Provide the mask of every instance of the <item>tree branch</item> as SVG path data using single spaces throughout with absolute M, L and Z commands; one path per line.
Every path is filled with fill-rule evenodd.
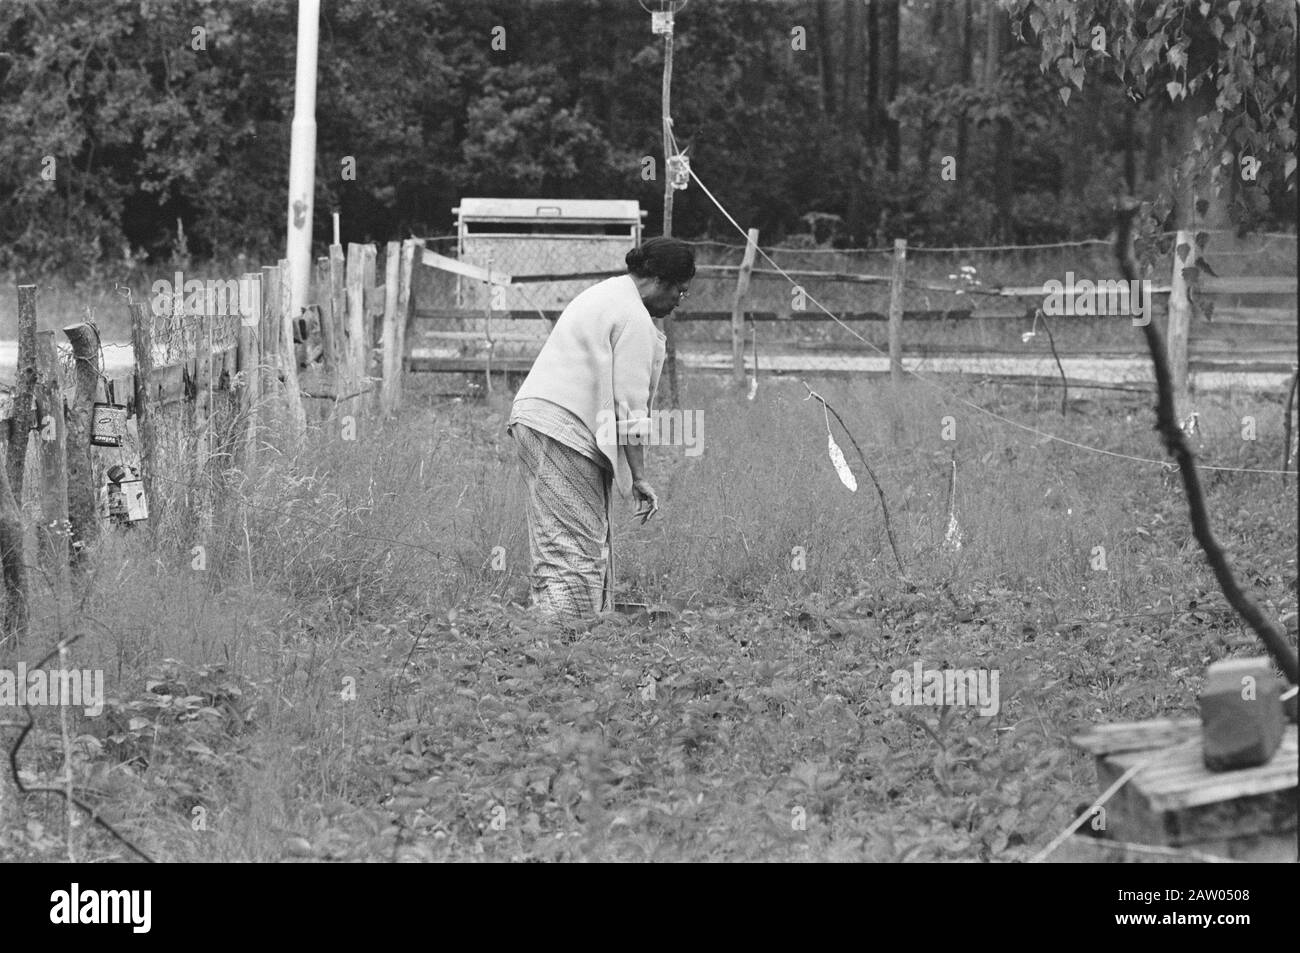
M 836 410 L 818 394 L 814 391 L 803 381 L 804 386 L 808 391 L 810 397 L 814 397 L 821 402 L 824 406 L 836 419 L 852 444 L 875 487 L 881 503 L 884 523 L 888 539 L 901 576 L 906 574 L 896 541 L 884 493 L 875 474 L 853 436 Z
M 1203 550 L 1221 591 L 1234 610 L 1259 637 L 1278 666 L 1293 685 L 1298 682 L 1296 651 L 1289 643 L 1283 630 L 1268 618 L 1239 586 L 1223 551 L 1213 534 L 1193 455 L 1176 420 L 1171 374 L 1167 363 L 1163 336 L 1154 322 L 1148 322 L 1143 329 L 1153 363 L 1157 388 L 1156 427 L 1167 451 L 1178 463 L 1187 499 L 1190 520 L 1195 538 Z M 1133 243 L 1134 222 L 1141 205 L 1134 199 L 1126 197 L 1117 201 L 1117 226 L 1116 255 L 1125 278 L 1134 282 L 1141 278 Z

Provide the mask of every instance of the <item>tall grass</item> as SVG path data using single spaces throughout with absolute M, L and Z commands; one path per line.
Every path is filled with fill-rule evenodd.
M 416 387 L 399 419 L 361 423 L 356 441 L 342 440 L 336 419 L 321 422 L 295 451 L 271 439 L 254 465 L 227 470 L 209 529 L 193 517 L 189 487 L 160 485 L 162 524 L 107 531 L 90 556 L 86 598 L 74 613 L 55 614 L 49 593 L 37 579 L 33 635 L 21 651 L 5 646 L 0 667 L 40 655 L 61 633 L 84 632 L 74 651 L 77 666 L 104 669 L 115 705 L 104 723 L 79 717 L 79 735 L 134 761 L 128 773 L 88 756 L 86 772 L 105 771 L 119 821 L 154 852 L 173 859 L 252 860 L 280 857 L 288 834 L 331 829 L 330 804 L 376 804 L 385 787 L 373 764 L 376 741 L 390 724 L 435 716 L 408 706 L 416 687 L 405 663 L 420 644 L 447 638 L 447 614 L 526 598 L 528 564 L 522 479 L 504 424 L 510 397 L 498 392 L 489 402 L 435 402 Z M 1184 519 L 1178 489 L 1151 465 L 1085 453 L 1006 426 L 922 385 L 810 381 L 838 410 L 877 471 L 895 519 L 909 580 L 896 579 L 877 500 L 863 473 L 856 494 L 843 487 L 827 459 L 825 415 L 797 383 L 765 379 L 754 402 L 705 380 L 687 380 L 683 404 L 704 414 L 703 454 L 688 458 L 679 446 L 648 449 L 648 477 L 661 494 L 662 515 L 643 527 L 630 521 L 631 501 L 616 506 L 615 541 L 621 583 L 643 600 L 688 606 L 755 605 L 769 613 L 866 594 L 882 606 L 920 592 L 948 592 L 961 601 L 1023 603 L 1026 613 L 1050 623 L 1140 612 L 1214 587 L 1202 565 L 1156 544 Z M 973 387 L 969 397 L 1022 423 L 1116 453 L 1159 457 L 1147 407 L 1120 398 L 1062 417 L 1012 391 Z M 1233 466 L 1273 466 L 1280 443 L 1280 405 L 1229 395 L 1202 410 L 1202 458 Z M 219 759 L 156 740 L 184 727 L 146 707 L 155 741 L 127 722 L 153 684 L 173 685 L 229 709 Z M 1206 479 L 1228 548 L 1243 544 L 1247 531 L 1231 520 L 1233 502 L 1248 499 L 1295 543 L 1294 515 L 1270 478 L 1237 475 Z M 955 515 L 964 533 L 959 551 L 944 548 L 952 460 L 958 465 Z M 33 743 L 29 763 L 54 771 L 59 751 Z M 1259 441 L 1242 441 L 1239 421 L 1255 414 Z M 194 807 L 207 810 L 206 837 L 192 830 Z M 941 439 L 945 416 L 955 418 L 956 441 Z M 505 550 L 505 571 L 491 569 L 493 548 Z M 793 566 L 794 546 L 806 553 L 806 569 Z M 205 568 L 193 568 L 198 545 L 205 546 Z M 350 683 L 357 703 L 338 704 Z M 1097 547 L 1105 548 L 1106 570 L 1097 569 Z M 3 824 L 17 823 L 11 801 Z M 849 445 L 832 420 L 837 443 Z

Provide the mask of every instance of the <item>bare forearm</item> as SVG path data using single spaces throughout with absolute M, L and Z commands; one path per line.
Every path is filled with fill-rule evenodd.
M 630 442 L 624 445 L 631 475 L 634 482 L 644 477 L 644 445 Z

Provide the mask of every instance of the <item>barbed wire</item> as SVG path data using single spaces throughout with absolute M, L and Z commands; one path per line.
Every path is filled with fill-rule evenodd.
M 978 412 L 1023 431 L 1080 450 L 1146 464 L 1158 465 L 1167 470 L 1175 468 L 1169 461 L 1146 458 L 1083 444 L 1013 420 L 971 401 L 909 368 L 903 367 L 904 372 L 952 399 Z M 806 298 L 854 337 L 882 356 L 889 356 L 887 352 L 866 338 L 826 308 L 810 293 L 804 289 Z M 1297 475 L 1297 471 L 1254 468 L 1226 467 L 1197 464 L 1200 469 L 1218 472 L 1251 473 L 1262 475 Z M 727 220 L 743 235 L 747 233 L 700 179 L 693 168 L 688 171 L 691 176 Z M 792 286 L 801 287 L 760 246 L 757 250 Z
M 969 253 L 1025 250 L 1025 251 L 1092 246 L 1106 246 L 1112 242 L 1107 237 L 1045 243 L 957 246 L 931 246 L 907 244 L 907 252 L 934 253 Z M 774 245 L 768 247 L 770 251 L 804 254 L 851 255 L 858 254 L 893 254 L 893 246 L 836 248 Z M 691 246 L 712 246 L 743 251 L 745 246 L 717 240 L 681 240 Z M 1281 239 L 1297 240 L 1297 235 L 1288 233 L 1256 233 L 1243 236 L 1243 240 L 1264 239 L 1269 243 Z M 1258 254 L 1263 249 L 1255 251 L 1214 251 L 1218 255 L 1236 254 L 1241 255 Z M 1237 234 L 1231 230 L 1199 230 L 1206 234 Z M 1177 231 L 1157 233 L 1156 237 L 1167 238 L 1176 237 Z

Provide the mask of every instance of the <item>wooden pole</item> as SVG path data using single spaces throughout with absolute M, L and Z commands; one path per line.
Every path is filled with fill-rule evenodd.
M 664 164 L 662 172 L 664 177 L 663 224 L 662 235 L 671 238 L 673 231 L 673 189 L 671 176 L 668 170 L 668 161 L 672 153 L 670 130 L 671 126 L 670 99 L 673 56 L 673 33 L 674 25 L 670 22 L 668 31 L 665 35 L 664 58 L 661 92 L 661 111 Z M 679 389 L 676 354 L 675 326 L 672 311 L 662 319 L 665 336 L 665 362 L 668 374 L 670 408 L 679 408 Z
M 394 323 L 395 330 L 393 375 L 391 381 L 390 401 L 386 412 L 395 412 L 401 405 L 403 377 L 409 343 L 408 326 L 411 320 L 413 265 L 417 247 L 423 244 L 416 239 L 408 239 L 403 242 L 400 259 L 400 272 L 398 282 L 398 296 Z
M 199 321 L 194 348 L 195 385 L 194 414 L 194 474 L 196 485 L 206 488 L 207 482 L 203 477 L 207 466 L 212 412 L 211 403 L 211 328 L 213 317 L 204 310 L 200 312 Z M 206 512 L 207 490 L 198 491 L 203 498 L 199 502 L 200 513 Z
M 372 296 L 375 285 L 377 248 L 372 242 L 361 246 L 361 284 L 363 291 L 363 340 L 361 373 L 363 377 L 371 376 L 375 356 L 376 340 L 376 323 L 374 313 L 369 305 L 365 304 L 366 299 Z
M 487 274 L 485 282 L 485 323 L 484 328 L 487 345 L 487 352 L 485 360 L 485 391 L 490 400 L 492 392 L 491 372 L 492 368 L 492 360 L 495 344 L 492 334 L 491 320 L 492 314 L 493 286 L 491 281 L 493 258 L 489 256 L 486 264 Z
M 1188 407 L 1188 341 L 1191 313 L 1191 304 L 1183 270 L 1195 264 L 1196 250 L 1193 232 L 1179 229 L 1176 236 L 1170 292 L 1168 304 L 1167 345 L 1166 351 L 1172 378 L 1175 417 L 1179 416 Z M 1188 249 L 1186 259 L 1180 259 L 1178 250 L 1184 246 Z
M 376 284 L 378 246 L 372 242 L 363 246 L 362 259 L 362 290 L 364 330 L 364 359 L 361 386 L 357 389 L 366 391 L 359 399 L 358 407 L 367 415 L 379 410 L 379 381 L 381 374 L 382 307 L 384 303 L 378 296 L 383 287 Z
M 279 393 L 279 358 L 280 310 L 280 279 L 278 266 L 262 266 L 261 273 L 262 310 L 259 325 L 261 374 L 263 395 Z
M 340 331 L 341 324 L 333 307 L 333 289 L 332 256 L 335 246 L 331 246 L 331 257 L 318 258 L 317 269 L 317 295 L 324 365 L 327 376 L 337 377 L 339 367 L 342 338 Z
M 365 373 L 368 350 L 364 313 L 363 246 L 356 243 L 350 243 L 347 248 L 346 294 L 347 382 L 344 394 L 350 394 L 358 390 Z M 350 400 L 350 408 L 362 405 Z
M 279 263 L 280 283 L 279 293 L 281 318 L 280 347 L 279 353 L 285 398 L 287 403 L 290 434 L 295 444 L 306 434 L 306 419 L 301 397 L 298 378 L 298 361 L 294 338 L 294 325 L 297 317 L 293 305 L 294 281 L 289 262 L 286 258 Z
M 29 440 L 34 421 L 33 401 L 37 385 L 36 285 L 19 285 L 18 290 L 18 330 L 17 371 L 13 394 L 12 414 L 10 418 L 6 462 L 11 490 L 17 503 L 21 506 L 25 464 Z
M 322 315 L 328 313 L 328 320 L 331 325 L 335 346 L 334 384 L 336 397 L 348 393 L 348 346 L 346 330 L 347 324 L 346 273 L 344 247 L 336 244 L 329 247 L 327 301 L 322 304 Z
M 243 464 L 246 470 L 252 466 L 256 457 L 258 418 L 262 389 L 261 357 L 262 291 L 261 273 L 248 273 L 243 276 L 250 291 L 250 299 L 246 306 L 249 312 L 246 321 L 242 320 L 239 330 L 237 357 L 237 370 L 242 373 L 243 386 L 238 395 L 238 412 L 244 429 L 243 454 Z
M 382 354 L 381 412 L 386 416 L 394 411 L 398 400 L 397 379 L 401 364 L 401 351 L 398 346 L 399 334 L 398 306 L 402 251 L 401 242 L 389 241 L 386 247 L 386 259 L 385 304 L 382 322 Z
M 36 408 L 41 479 L 41 518 L 38 536 L 38 552 L 42 563 L 50 573 L 60 598 L 66 586 L 70 554 L 70 529 L 68 509 L 67 433 L 61 366 L 59 362 L 55 332 L 47 331 L 38 333 Z
M 15 640 L 16 646 L 20 646 L 28 631 L 28 605 L 26 595 L 26 578 L 24 552 L 23 527 L 20 510 L 11 489 L 7 467 L 0 467 L 0 556 L 6 600 L 3 619 L 3 633 Z
M 66 441 L 67 491 L 73 566 L 79 568 L 86 548 L 98 537 L 100 526 L 97 510 L 98 483 L 95 478 L 91 444 L 92 414 L 101 375 L 99 343 L 95 331 L 89 324 L 81 323 L 62 329 L 73 350 L 75 391 L 69 409 Z M 137 391 L 136 408 L 138 423 L 141 399 Z M 131 305 L 141 308 L 145 305 Z
M 161 525 L 163 499 L 156 491 L 157 441 L 151 385 L 153 365 L 153 340 L 152 317 L 144 303 L 132 304 L 132 342 L 135 377 L 134 392 L 134 408 L 140 445 L 141 482 L 149 505 L 151 520 L 155 526 Z M 82 400 L 83 380 L 81 376 L 83 362 L 78 358 L 78 403 Z M 74 356 L 78 350 L 78 342 L 73 340 Z M 70 428 L 70 444 L 74 439 L 74 431 Z M 94 370 L 98 371 L 98 353 Z M 74 517 L 74 534 L 76 531 L 76 522 Z M 87 429 L 87 445 L 90 436 Z
M 906 239 L 895 239 L 894 244 L 894 254 L 891 279 L 888 331 L 891 381 L 896 384 L 903 379 L 902 352 L 902 324 L 904 309 L 904 286 L 906 274 Z
M 759 231 L 755 228 L 749 228 L 747 236 L 747 242 L 737 282 L 732 311 L 732 335 L 733 379 L 738 386 L 743 386 L 745 382 L 744 363 L 744 321 L 745 305 L 757 249 Z

